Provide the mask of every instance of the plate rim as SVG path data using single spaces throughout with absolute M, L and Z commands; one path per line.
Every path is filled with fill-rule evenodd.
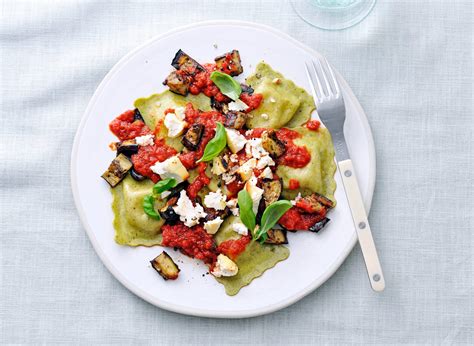
M 161 301 L 133 284 L 115 268 L 101 248 L 86 218 L 85 213 L 80 202 L 76 174 L 77 154 L 84 127 L 88 120 L 92 109 L 103 90 L 115 73 L 132 57 L 140 50 L 155 42 L 173 34 L 199 27 L 215 25 L 232 25 L 248 27 L 268 31 L 298 46 L 313 56 L 322 56 L 318 52 L 284 32 L 267 25 L 253 22 L 237 20 L 210 20 L 197 22 L 187 25 L 178 27 L 155 36 L 134 48 L 122 57 L 107 73 L 95 90 L 82 116 L 74 137 L 70 165 L 70 179 L 74 202 L 81 222 L 84 227 L 93 247 L 103 264 L 118 281 L 137 296 L 151 304 L 166 310 L 186 315 L 202 317 L 219 318 L 248 318 L 268 314 L 285 308 L 295 303 L 314 291 L 331 277 L 343 263 L 354 247 L 357 241 L 355 230 L 346 248 L 321 278 L 289 298 L 261 308 L 239 311 L 226 311 L 198 309 Z M 365 194 L 364 202 L 368 215 L 371 205 L 375 186 L 376 168 L 376 162 L 375 147 L 371 128 L 366 115 L 354 93 L 345 80 L 341 77 L 341 84 L 344 84 L 344 88 L 349 91 L 361 123 L 367 133 L 369 164 L 369 171 L 368 188 Z

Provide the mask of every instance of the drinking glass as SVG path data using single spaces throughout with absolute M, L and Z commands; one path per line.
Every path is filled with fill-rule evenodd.
M 321 29 L 332 30 L 341 30 L 355 25 L 362 21 L 372 10 L 377 0 L 290 0 L 294 9 L 301 18 L 310 24 Z

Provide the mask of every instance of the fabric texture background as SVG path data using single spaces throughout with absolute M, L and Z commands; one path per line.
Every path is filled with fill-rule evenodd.
M 0 1 L 1 92 L 0 105 L 0 233 L 0 343 L 198 344 L 381 344 L 418 343 L 431 344 L 473 344 L 473 229 L 474 200 L 473 177 L 473 6 L 471 1 L 379 1 L 371 14 L 360 24 L 347 30 L 335 32 L 318 30 L 301 20 L 286 1 L 11 1 Z M 241 19 L 266 24 L 280 29 L 325 55 L 348 81 L 367 113 L 375 139 L 377 159 L 377 179 L 370 219 L 386 277 L 387 288 L 381 295 L 371 292 L 360 251 L 357 246 L 335 275 L 319 289 L 291 307 L 266 316 L 239 320 L 224 320 L 187 317 L 156 308 L 132 294 L 109 273 L 93 250 L 76 212 L 71 193 L 69 169 L 73 137 L 90 97 L 109 69 L 126 53 L 148 39 L 177 26 L 210 19 Z

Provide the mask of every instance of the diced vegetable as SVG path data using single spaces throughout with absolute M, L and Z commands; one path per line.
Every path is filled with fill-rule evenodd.
M 228 104 L 224 102 L 220 102 L 218 101 L 213 97 L 211 97 L 210 100 L 210 104 L 212 108 L 224 114 L 227 113 L 228 109 Z
M 189 88 L 191 82 L 191 78 L 187 75 L 183 73 L 179 73 L 179 71 L 172 71 L 168 76 L 163 83 L 163 84 L 168 86 L 170 90 L 171 91 L 177 94 L 185 96 L 188 94 Z
M 138 108 L 135 108 L 134 111 L 134 121 L 138 120 L 144 122 L 144 120 Z
M 204 67 L 200 65 L 197 61 L 192 58 L 187 54 L 180 49 L 179 49 L 172 61 L 171 65 L 178 70 L 183 71 L 191 75 L 199 71 L 204 71 Z
M 241 62 L 240 55 L 238 50 L 232 50 L 232 51 L 221 56 L 216 57 L 215 60 L 217 69 L 222 71 L 232 76 L 237 76 L 243 72 L 243 68 Z
M 288 244 L 287 235 L 286 231 L 281 229 L 271 229 L 267 231 L 267 238 L 264 242 L 268 244 L 279 245 L 284 244 Z
M 180 271 L 179 267 L 176 264 L 168 254 L 164 250 L 162 253 L 151 261 L 150 262 L 153 268 L 162 276 L 164 280 L 173 280 L 177 279 Z
M 200 124 L 193 124 L 187 131 L 183 137 L 182 140 L 183 145 L 188 149 L 193 151 L 198 149 L 200 141 L 201 141 L 204 131 L 204 125 Z
M 225 119 L 224 126 L 229 128 L 240 129 L 244 126 L 247 119 L 247 114 L 239 111 L 228 111 L 225 115 Z
M 312 194 L 307 196 L 300 199 L 295 203 L 297 207 L 302 209 L 306 212 L 310 213 L 325 214 L 328 208 L 320 202 L 322 196 L 326 201 L 325 197 L 315 193 Z M 330 205 L 332 205 L 332 200 L 331 203 Z M 327 203 L 327 201 L 324 202 Z
M 136 172 L 134 168 L 133 167 L 130 171 L 130 174 L 134 180 L 138 181 L 142 181 L 146 179 L 146 177 L 142 175 L 137 172 Z
M 216 175 L 220 175 L 224 173 L 228 170 L 229 164 L 229 160 L 228 155 L 222 155 L 215 157 L 213 160 L 211 172 Z
M 248 93 L 246 94 L 252 95 L 254 93 L 254 89 L 251 87 L 243 83 L 241 83 L 242 93 Z
M 116 145 L 117 155 L 122 154 L 130 158 L 131 156 L 132 155 L 137 153 L 139 148 L 139 146 L 134 139 L 131 140 L 126 140 L 122 142 L 116 143 Z
M 316 193 L 315 192 L 314 197 L 320 204 L 321 204 L 327 208 L 331 209 L 332 208 L 334 207 L 334 202 L 326 197 L 320 194 Z
M 133 166 L 131 161 L 123 154 L 119 154 L 112 162 L 109 166 L 106 172 L 101 177 L 106 180 L 112 188 L 118 185 L 124 178 L 128 172 Z
M 182 190 L 186 189 L 189 185 L 189 181 L 185 181 L 177 185 L 169 190 L 167 191 L 170 193 L 168 197 L 168 203 L 170 203 L 170 202 L 173 197 L 177 197 L 178 198 Z
M 262 133 L 262 145 L 265 150 L 269 152 L 272 157 L 277 158 L 284 154 L 285 150 L 286 152 L 286 147 L 284 143 L 278 139 L 275 131 L 273 130 L 268 130 Z
M 326 226 L 325 225 L 331 220 L 329 218 L 325 217 L 325 218 L 311 226 L 308 230 L 312 232 L 317 233 L 322 229 Z
M 282 190 L 282 184 L 280 180 L 272 180 L 270 181 L 263 181 L 262 183 L 262 187 L 264 191 L 263 193 L 263 197 L 265 202 L 265 207 L 267 207 L 278 200 L 281 194 Z
M 177 204 L 178 197 L 174 196 L 169 198 L 166 204 L 163 208 L 161 208 L 159 212 L 161 216 L 165 221 L 168 224 L 173 224 L 178 221 L 179 221 L 179 215 L 174 211 L 173 206 Z

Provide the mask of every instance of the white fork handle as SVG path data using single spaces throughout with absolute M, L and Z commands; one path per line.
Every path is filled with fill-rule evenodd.
M 385 281 L 370 228 L 357 181 L 351 159 L 342 161 L 338 162 L 338 165 L 341 173 L 345 191 L 351 211 L 353 220 L 366 266 L 371 286 L 374 291 L 383 291 L 385 287 Z

